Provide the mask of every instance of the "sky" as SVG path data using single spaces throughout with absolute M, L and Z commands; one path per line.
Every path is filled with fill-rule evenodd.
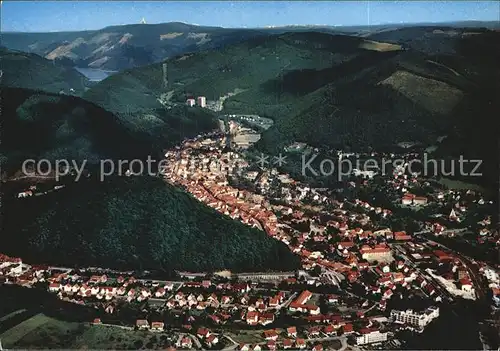
M 43 32 L 90 30 L 100 29 L 107 26 L 139 23 L 144 16 L 147 23 L 183 22 L 193 24 L 227 27 L 257 27 L 291 25 L 370 25 L 394 23 L 448 22 L 469 20 L 498 21 L 500 14 L 500 1 L 494 1 L 271 1 L 139 1 L 26 1 L 4 0 L 1 6 L 1 31 Z

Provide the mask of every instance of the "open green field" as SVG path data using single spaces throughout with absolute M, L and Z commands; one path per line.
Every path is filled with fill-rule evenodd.
M 138 349 L 144 347 L 148 349 L 159 349 L 171 346 L 175 341 L 170 340 L 167 334 L 163 333 L 158 334 L 145 331 L 138 331 L 122 329 L 117 327 L 101 326 L 102 325 L 92 326 L 87 324 L 81 323 L 61 321 L 47 316 L 43 314 L 37 314 L 3 333 L 0 336 L 3 346 L 7 348 L 26 349 L 38 349 L 42 348 L 49 349 L 66 348 L 71 349 Z
M 13 312 L 3 315 L 0 319 L 0 335 L 15 326 L 37 314 L 37 312 L 32 311 L 25 309 L 18 309 Z
M 175 337 L 171 341 L 165 333 L 158 334 L 146 331 L 135 331 L 122 329 L 114 327 L 102 326 L 97 325 L 87 328 L 83 334 L 79 335 L 71 347 L 77 349 L 138 349 L 144 347 L 148 349 L 160 349 L 168 347 L 175 343 Z

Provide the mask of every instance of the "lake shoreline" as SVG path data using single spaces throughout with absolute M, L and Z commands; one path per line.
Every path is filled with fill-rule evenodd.
M 75 70 L 86 77 L 89 81 L 94 82 L 99 82 L 105 79 L 114 74 L 118 73 L 118 71 L 105 70 L 86 67 L 74 67 Z

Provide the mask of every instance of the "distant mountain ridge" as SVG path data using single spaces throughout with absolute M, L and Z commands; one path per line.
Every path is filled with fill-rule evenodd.
M 363 35 L 373 34 L 377 32 L 407 27 L 413 27 L 417 25 L 390 24 L 367 26 L 303 26 L 299 25 L 281 26 L 270 28 L 228 28 L 208 26 L 201 26 L 177 22 L 156 24 L 135 24 L 112 26 L 97 30 L 70 32 L 32 33 L 10 32 L 2 32 L 2 44 L 10 49 L 37 54 L 48 59 L 64 59 L 80 67 L 87 67 L 118 71 L 162 61 L 180 54 L 217 48 L 252 38 L 260 37 L 287 32 L 315 31 L 338 34 Z M 429 26 L 498 28 L 498 22 L 461 22 L 448 24 L 430 24 Z
M 264 34 L 255 30 L 196 26 L 173 22 L 162 24 L 135 24 L 120 26 L 112 26 L 99 30 L 76 32 L 46 33 L 2 33 L 2 44 L 8 48 L 26 52 L 35 53 L 50 60 L 64 58 L 72 61 L 76 66 L 106 69 L 111 70 L 120 70 L 149 64 L 161 61 L 169 57 L 188 52 L 214 48 Z

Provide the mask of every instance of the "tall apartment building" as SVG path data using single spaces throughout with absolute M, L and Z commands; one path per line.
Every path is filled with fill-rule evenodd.
M 359 331 L 360 335 L 356 337 L 356 344 L 359 345 L 363 345 L 381 342 L 387 341 L 388 339 L 388 333 L 386 332 L 381 332 L 378 330 L 367 329 L 363 329 Z
M 199 96 L 197 99 L 198 105 L 203 108 L 206 106 L 206 97 L 202 96 Z
M 418 327 L 423 328 L 429 324 L 435 318 L 439 317 L 439 308 L 432 306 L 422 312 L 416 312 L 410 309 L 406 310 L 407 311 L 392 310 L 390 315 L 393 322 L 397 323 L 406 324 Z

